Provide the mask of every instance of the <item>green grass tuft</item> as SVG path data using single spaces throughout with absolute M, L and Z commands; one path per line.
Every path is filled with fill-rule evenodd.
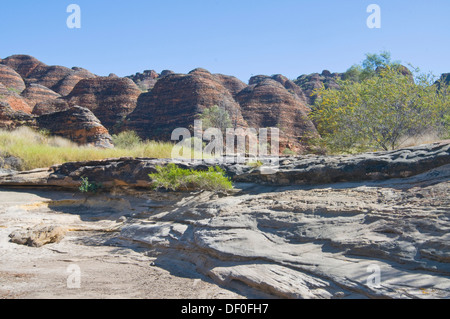
M 155 188 L 162 188 L 175 191 L 186 190 L 192 190 L 194 189 L 216 191 L 218 192 L 231 190 L 233 187 L 231 180 L 225 175 L 225 171 L 218 167 L 209 167 L 208 171 L 197 171 L 190 169 L 183 169 L 172 163 L 171 163 L 166 166 L 156 166 L 157 172 L 149 175 Z

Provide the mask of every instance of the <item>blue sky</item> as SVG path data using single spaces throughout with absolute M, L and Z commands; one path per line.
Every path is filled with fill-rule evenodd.
M 422 71 L 431 72 L 437 75 L 450 71 L 450 29 L 447 22 L 450 15 L 450 0 L 409 1 L 401 0 L 160 0 L 69 0 L 51 0 L 31 1 L 18 0 L 14 1 L 2 1 L 0 8 L 0 57 L 4 58 L 13 54 L 29 54 L 50 65 L 77 66 L 84 67 L 99 75 L 115 74 L 123 76 L 149 69 L 160 71 L 168 69 L 184 74 L 197 67 L 203 67 L 214 73 L 233 75 L 246 82 L 252 75 L 263 74 L 270 75 L 279 73 L 293 79 L 302 74 L 320 72 L 325 69 L 335 72 L 343 72 L 353 64 L 361 62 L 367 53 L 377 53 L 383 50 L 390 51 L 394 59 L 420 67 Z M 66 24 L 68 5 L 74 3 L 81 7 L 81 29 L 69 29 Z M 365 23 L 369 15 L 366 11 L 367 6 L 373 3 L 381 7 L 381 29 L 369 29 Z

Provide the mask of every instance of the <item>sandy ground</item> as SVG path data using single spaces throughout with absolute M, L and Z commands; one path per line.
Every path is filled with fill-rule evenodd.
M 146 255 L 143 248 L 129 243 L 122 243 L 118 240 L 109 240 L 115 236 L 101 229 L 114 221 L 103 221 L 97 222 L 80 220 L 78 215 L 51 212 L 47 209 L 29 209 L 35 204 L 37 208 L 41 203 L 49 200 L 49 193 L 44 191 L 4 190 L 0 188 L 0 299 L 83 299 L 87 298 L 104 299 L 114 298 L 163 299 L 179 299 L 192 298 L 197 299 L 246 298 L 234 292 L 221 288 L 213 283 L 207 278 L 201 277 L 193 270 L 183 269 L 178 272 L 176 263 L 170 271 L 153 265 L 154 257 Z M 14 230 L 32 226 L 41 222 L 50 223 L 56 222 L 61 224 L 63 220 L 79 230 L 70 231 L 60 243 L 54 243 L 38 248 L 29 247 L 9 242 L 9 234 Z M 52 200 L 74 200 L 74 195 L 70 193 L 58 192 L 51 194 Z M 91 223 L 96 225 L 91 227 Z

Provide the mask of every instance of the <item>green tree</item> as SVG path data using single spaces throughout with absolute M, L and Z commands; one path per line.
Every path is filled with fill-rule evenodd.
M 210 108 L 205 109 L 200 118 L 203 122 L 203 129 L 212 128 L 216 128 L 220 129 L 224 134 L 227 128 L 232 128 L 232 122 L 230 116 L 226 110 L 216 105 L 215 105 Z
M 316 124 L 324 142 L 331 151 L 345 151 L 375 149 L 389 150 L 397 148 L 402 142 L 405 137 L 418 136 L 430 128 L 438 126 L 439 118 L 445 113 L 444 96 L 436 93 L 436 88 L 431 82 L 431 78 L 426 75 L 418 75 L 415 82 L 411 77 L 402 74 L 398 68 L 387 65 L 379 69 L 376 76 L 371 76 L 359 82 L 344 80 L 339 81 L 340 90 L 322 89 L 315 91 L 318 97 L 310 115 L 312 119 Z M 377 64 L 377 60 L 368 64 L 373 69 Z M 382 62 L 388 62 L 387 55 Z
M 361 64 L 356 64 L 352 66 L 343 74 L 342 79 L 345 80 L 350 80 L 356 82 L 360 82 L 371 77 L 376 76 L 378 71 L 383 68 L 390 67 L 395 69 L 399 69 L 402 67 L 399 61 L 392 61 L 391 53 L 387 51 L 383 51 L 378 54 L 371 53 L 367 53 L 365 60 L 362 61 Z

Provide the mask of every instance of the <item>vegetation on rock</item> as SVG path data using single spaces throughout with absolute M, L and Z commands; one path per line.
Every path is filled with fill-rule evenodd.
M 85 177 L 80 178 L 82 179 L 79 189 L 80 192 L 85 193 L 96 193 L 101 187 L 101 185 L 94 182 L 89 182 L 89 178 Z
M 190 169 L 183 169 L 172 163 L 165 166 L 156 166 L 157 172 L 149 175 L 155 188 L 162 188 L 175 191 L 196 189 L 200 190 L 221 191 L 231 190 L 233 188 L 231 180 L 225 175 L 225 171 L 219 167 L 209 167 L 207 171 L 203 171 Z

